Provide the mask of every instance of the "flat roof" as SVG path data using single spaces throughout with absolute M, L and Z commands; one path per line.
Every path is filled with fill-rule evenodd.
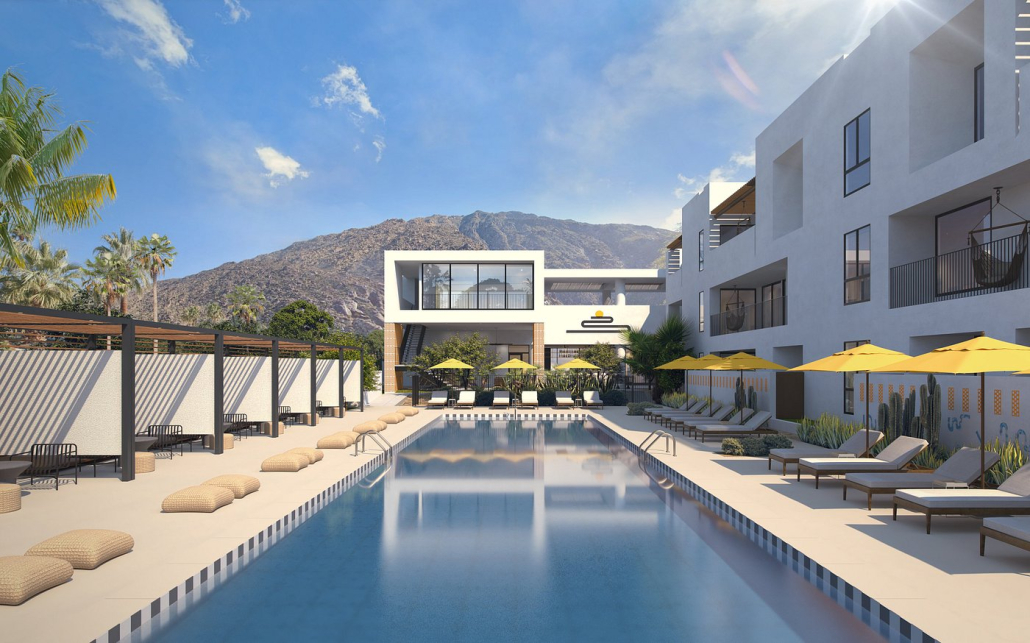
M 543 274 L 545 290 L 561 292 L 592 292 L 613 289 L 616 280 L 624 281 L 627 292 L 665 292 L 665 269 L 544 269 Z

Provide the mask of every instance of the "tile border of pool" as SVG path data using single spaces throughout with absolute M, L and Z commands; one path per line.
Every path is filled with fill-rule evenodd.
M 599 417 L 591 418 L 616 441 L 628 448 L 663 475 L 671 479 L 681 489 L 761 548 L 857 617 L 877 633 L 894 643 L 937 643 L 934 638 L 800 551 L 753 520 L 748 518 L 713 494 L 649 453 L 641 453 L 637 445 L 605 424 Z

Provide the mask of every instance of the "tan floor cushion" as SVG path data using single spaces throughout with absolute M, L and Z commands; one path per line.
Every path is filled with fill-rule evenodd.
M 352 446 L 360 434 L 348 431 L 346 432 L 340 432 L 323 438 L 318 441 L 316 445 L 318 449 L 343 449 Z
M 378 421 L 384 422 L 387 424 L 396 424 L 401 422 L 407 417 L 400 413 L 388 413 L 378 418 Z
M 398 407 L 397 412 L 409 417 L 419 414 L 419 409 L 411 407 Z
M 371 433 L 380 431 L 380 423 L 376 422 L 366 422 L 356 425 L 352 430 L 356 433 Z
M 317 449 L 309 447 L 298 447 L 287 450 L 287 453 L 293 453 L 302 455 L 308 458 L 309 464 L 313 464 L 323 459 L 324 455 L 322 452 Z
M 207 485 L 221 487 L 232 491 L 236 499 L 242 498 L 250 493 L 258 491 L 260 487 L 260 481 L 256 478 L 252 476 L 241 474 L 224 474 L 211 479 L 202 484 Z
M 26 551 L 25 556 L 41 556 L 61 559 L 71 564 L 73 568 L 91 570 L 114 558 L 130 552 L 134 545 L 134 539 L 128 534 L 120 531 L 101 529 L 82 529 L 66 532 L 37 544 Z
M 296 472 L 309 466 L 309 458 L 303 455 L 294 453 L 284 453 L 265 459 L 261 465 L 261 471 L 266 472 Z
M 199 485 L 186 488 L 169 495 L 162 503 L 162 510 L 167 513 L 190 512 L 210 513 L 232 502 L 235 496 L 232 491 L 221 487 Z
M 156 455 L 152 452 L 134 452 L 135 472 L 139 474 L 154 472 L 156 469 Z
M 39 593 L 62 584 L 71 579 L 73 572 L 72 564 L 60 559 L 37 556 L 8 556 L 0 558 L 0 605 L 18 605 Z
M 17 484 L 12 484 L 4 483 L 0 485 L 0 513 L 7 513 L 20 510 L 21 506 L 21 487 Z

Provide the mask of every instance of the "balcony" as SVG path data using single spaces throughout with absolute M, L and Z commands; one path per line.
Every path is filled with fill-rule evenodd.
M 775 298 L 753 304 L 734 308 L 710 316 L 710 336 L 717 336 L 759 329 L 787 325 L 787 296 Z
M 1024 233 L 991 241 L 980 246 L 980 270 L 974 270 L 974 249 L 971 247 L 890 268 L 890 305 L 891 309 L 1026 288 L 1030 283 L 1030 271 L 1025 260 L 1026 238 Z

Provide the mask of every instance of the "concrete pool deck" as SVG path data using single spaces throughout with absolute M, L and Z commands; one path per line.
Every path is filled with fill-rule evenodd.
M 678 448 L 676 456 L 660 452 L 661 441 L 651 453 L 658 459 L 927 633 L 941 641 L 1026 641 L 1030 631 L 1030 610 L 1026 610 L 1026 599 L 1030 594 L 1030 553 L 989 539 L 986 558 L 978 555 L 980 519 L 964 517 L 935 517 L 932 534 L 926 535 L 923 516 L 900 510 L 897 522 L 892 521 L 890 496 L 874 496 L 873 511 L 866 510 L 866 494 L 852 493 L 846 501 L 842 499 L 842 482 L 826 477 L 817 490 L 810 476 L 797 482 L 793 466 L 783 478 L 776 462 L 770 472 L 765 458 L 728 457 L 719 454 L 719 441 L 703 444 L 677 434 Z M 616 432 L 637 444 L 658 426 L 639 416 L 627 416 L 624 407 L 590 412 Z
M 344 418 L 321 418 L 318 426 L 293 426 L 277 439 L 256 436 L 236 441 L 233 449 L 218 457 L 206 450 L 158 460 L 156 472 L 141 474 L 131 483 L 120 482 L 108 464 L 97 468 L 103 477 L 93 478 L 91 468 L 81 472 L 78 485 L 62 484 L 60 490 L 26 487 L 20 511 L 0 515 L 0 555 L 21 555 L 32 545 L 68 530 L 87 528 L 115 529 L 131 534 L 136 542 L 133 551 L 94 570 L 76 570 L 71 581 L 39 595 L 18 606 L 0 606 L 0 638 L 12 641 L 88 641 L 102 634 L 228 552 L 371 460 L 381 451 L 369 441 L 367 453 L 354 457 L 352 449 L 324 450 L 324 460 L 295 473 L 261 473 L 260 462 L 268 457 L 298 446 L 313 447 L 320 438 L 389 413 L 392 407 L 366 407 L 365 412 L 348 412 Z M 172 492 L 226 473 L 242 473 L 259 478 L 261 489 L 211 514 L 162 514 L 161 501 Z M 385 430 L 382 435 L 395 445 L 441 415 L 441 411 L 422 411 Z
M 119 482 L 105 465 L 106 477 L 81 476 L 79 486 L 32 490 L 24 497 L 22 511 L 0 515 L 0 555 L 17 555 L 46 538 L 76 528 L 111 528 L 131 533 L 137 544 L 132 552 L 91 571 L 78 570 L 71 581 L 15 607 L 0 606 L 0 630 L 8 640 L 87 641 L 114 626 L 282 517 L 366 464 L 378 450 L 354 458 L 353 449 L 325 451 L 325 460 L 294 474 L 258 473 L 262 459 L 296 446 L 313 446 L 319 438 L 391 411 L 389 406 L 349 413 L 344 419 L 324 418 L 317 427 L 295 426 L 278 439 L 255 437 L 239 441 L 221 457 L 206 451 L 158 461 L 158 470 L 127 484 Z M 1030 553 L 990 540 L 986 559 L 978 556 L 978 519 L 942 517 L 934 521 L 934 534 L 925 535 L 923 517 L 901 511 L 893 524 L 888 496 L 877 497 L 872 512 L 866 510 L 864 494 L 843 502 L 840 482 L 828 478 L 817 491 L 810 480 L 797 481 L 768 470 L 765 459 L 720 456 L 717 443 L 703 444 L 678 437 L 678 456 L 651 451 L 657 458 L 933 637 L 946 641 L 990 640 L 1022 641 L 1030 629 L 1030 616 L 1023 604 L 1030 591 Z M 246 473 L 261 479 L 261 490 L 212 514 L 162 514 L 160 501 L 171 492 L 223 473 Z M 624 407 L 586 412 L 635 444 L 657 427 L 640 417 L 627 416 Z M 424 410 L 383 433 L 395 445 L 445 412 Z M 503 415 L 476 409 L 473 414 L 481 418 Z M 556 414 L 544 408 L 536 417 Z

